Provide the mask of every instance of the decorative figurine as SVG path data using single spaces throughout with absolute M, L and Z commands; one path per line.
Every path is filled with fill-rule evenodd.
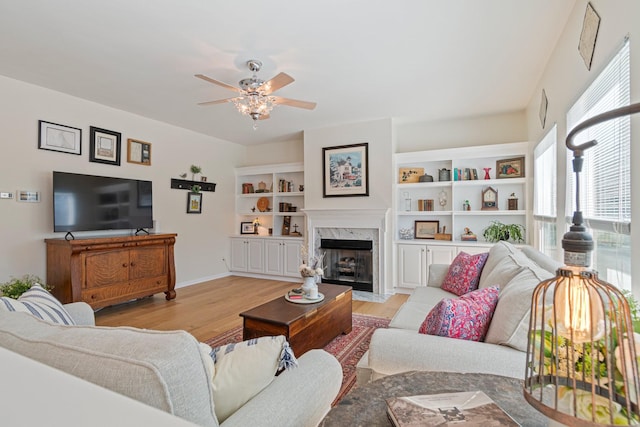
M 467 227 L 465 227 L 464 230 L 464 234 L 461 235 L 461 240 L 464 241 L 477 241 L 477 236 Z
M 465 200 L 463 204 L 463 210 L 466 211 L 470 211 L 471 209 L 469 200 Z
M 508 210 L 518 210 L 518 199 L 515 193 L 511 193 L 511 194 L 507 200 L 508 200 Z

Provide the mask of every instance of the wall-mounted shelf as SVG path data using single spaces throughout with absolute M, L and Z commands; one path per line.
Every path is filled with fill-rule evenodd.
M 177 189 L 190 190 L 194 185 L 198 185 L 201 187 L 200 191 L 204 191 L 215 192 L 216 183 L 198 181 L 175 179 L 171 178 L 171 189 Z

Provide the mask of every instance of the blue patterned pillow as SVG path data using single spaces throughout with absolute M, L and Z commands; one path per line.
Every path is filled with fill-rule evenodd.
M 0 310 L 12 312 L 18 311 L 28 313 L 40 319 L 53 323 L 65 325 L 75 325 L 74 321 L 70 315 L 59 301 L 45 289 L 38 284 L 34 284 L 29 290 L 25 292 L 16 300 L 11 298 L 5 297 L 0 297 Z

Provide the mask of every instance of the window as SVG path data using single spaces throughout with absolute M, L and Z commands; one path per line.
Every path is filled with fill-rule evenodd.
M 557 172 L 557 127 L 555 124 L 551 129 L 534 149 L 534 225 L 537 237 L 538 249 L 555 259 L 561 259 L 561 250 L 558 246 L 556 219 L 557 208 L 556 204 Z
M 631 289 L 630 273 L 631 251 L 630 233 L 631 213 L 630 155 L 630 120 L 628 116 L 594 126 L 578 134 L 574 140 L 576 145 L 592 140 L 597 140 L 598 144 L 585 152 L 583 169 L 580 178 L 580 202 L 586 225 L 591 230 L 596 248 L 593 253 L 592 266 L 599 274 L 601 278 L 623 289 Z M 630 83 L 629 40 L 627 39 L 620 50 L 607 66 L 571 108 L 567 114 L 567 130 L 571 129 L 586 119 L 618 107 L 630 104 Z M 572 213 L 575 209 L 575 184 L 573 170 L 571 164 L 573 153 L 568 151 L 567 181 L 568 185 L 567 194 L 572 195 L 567 207 L 572 212 L 567 212 L 567 219 L 570 224 Z

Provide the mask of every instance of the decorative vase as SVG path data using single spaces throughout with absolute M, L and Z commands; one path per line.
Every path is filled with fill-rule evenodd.
M 318 296 L 318 287 L 316 281 L 316 276 L 307 276 L 309 277 L 304 277 L 304 281 L 302 287 L 301 287 L 304 292 L 306 297 L 312 299 L 316 299 Z

